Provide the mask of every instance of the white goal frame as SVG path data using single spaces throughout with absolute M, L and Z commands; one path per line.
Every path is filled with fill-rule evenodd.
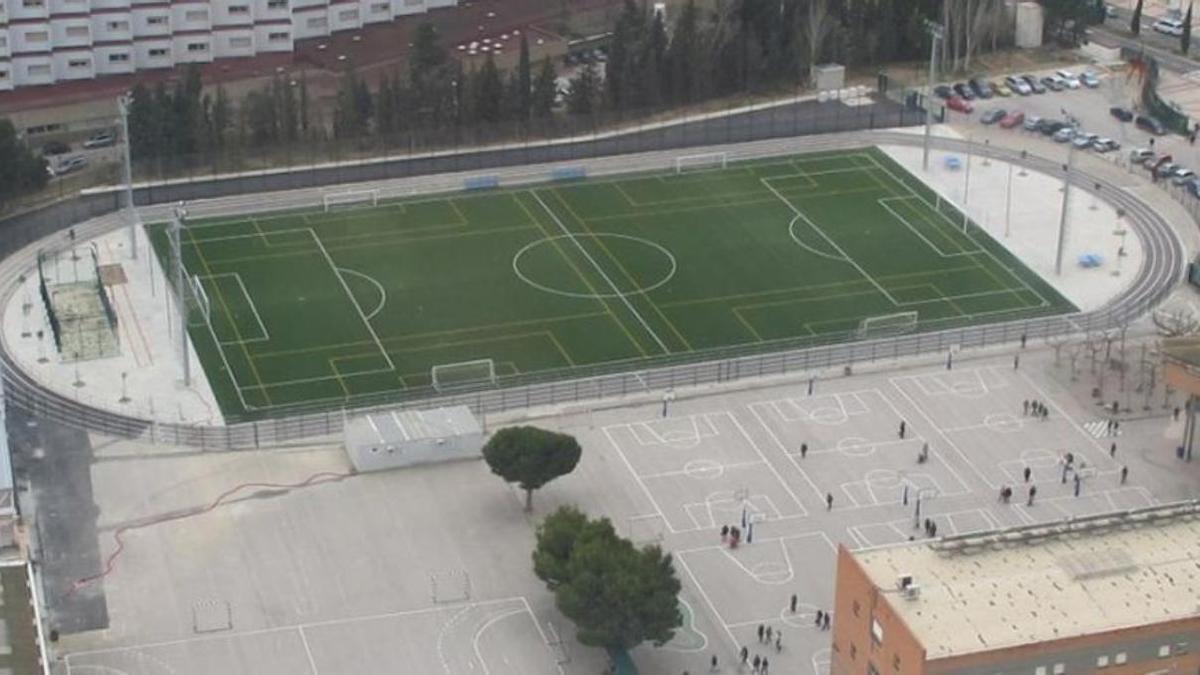
M 368 189 L 364 190 L 354 190 L 322 194 L 322 209 L 327 212 L 337 207 L 377 206 L 380 194 L 379 189 Z
M 872 316 L 861 319 L 856 334 L 859 338 L 884 337 L 910 332 L 916 329 L 919 318 L 918 311 L 907 311 L 889 314 Z
M 460 362 L 434 365 L 431 369 L 431 385 L 439 392 L 459 386 L 487 383 L 495 385 L 496 380 L 495 367 L 493 359 L 487 358 Z M 438 377 L 444 373 L 456 370 L 481 373 L 477 376 L 466 378 L 461 381 L 446 381 L 445 375 Z
M 675 174 L 681 174 L 693 171 L 718 170 L 727 168 L 728 160 L 728 152 L 716 152 L 702 154 L 679 156 L 674 159 Z
M 193 274 L 188 277 L 188 282 L 191 287 L 191 291 L 195 304 L 200 310 L 205 322 L 211 322 L 211 302 L 204 288 L 198 275 Z

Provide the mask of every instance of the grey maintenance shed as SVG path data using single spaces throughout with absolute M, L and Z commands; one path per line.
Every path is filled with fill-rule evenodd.
M 422 411 L 394 411 L 374 412 L 350 418 L 345 427 L 344 437 L 345 449 L 354 467 L 359 471 L 375 471 L 415 465 L 481 457 L 484 430 L 466 405 Z

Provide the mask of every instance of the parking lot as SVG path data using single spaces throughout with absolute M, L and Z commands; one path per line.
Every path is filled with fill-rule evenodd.
M 1062 122 L 1073 122 L 1079 132 L 1114 140 L 1121 148 L 1105 154 L 1114 161 L 1128 163 L 1131 151 L 1139 148 L 1152 150 L 1158 158 L 1169 154 L 1172 161 L 1186 168 L 1200 169 L 1200 150 L 1185 137 L 1173 133 L 1157 136 L 1137 127 L 1133 121 L 1122 122 L 1111 114 L 1110 108 L 1121 107 L 1135 115 L 1139 114 L 1135 106 L 1139 83 L 1122 72 L 1115 73 L 1097 65 L 1069 69 L 1075 76 L 1087 71 L 1098 76 L 1099 86 L 1094 88 L 1084 87 L 1027 95 L 994 96 L 989 99 L 972 100 L 973 111 L 969 113 L 948 111 L 949 121 L 965 127 L 968 134 L 972 125 L 983 127 L 982 121 L 990 111 L 999 109 L 1009 113 L 1019 110 L 1026 118 L 1035 117 Z M 1006 133 L 1038 134 L 1018 124 Z M 1039 80 L 1054 72 L 1048 70 L 1029 73 Z M 1006 72 L 985 77 L 989 81 L 1004 81 Z M 1068 142 L 1064 134 L 1055 139 L 1065 147 Z M 948 83 L 952 85 L 966 80 L 955 80 Z M 1086 152 L 1095 153 L 1095 149 L 1087 148 Z M 990 125 L 999 128 L 999 122 Z

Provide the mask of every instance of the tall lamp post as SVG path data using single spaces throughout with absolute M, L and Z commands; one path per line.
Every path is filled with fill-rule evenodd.
M 132 186 L 131 143 L 128 120 L 130 107 L 133 99 L 130 92 L 118 97 L 118 106 L 121 127 L 123 156 L 123 181 L 125 185 L 125 206 L 128 211 L 127 215 L 129 223 L 128 230 L 131 259 L 137 259 L 137 246 L 136 231 L 139 224 L 139 217 L 135 207 Z
M 926 115 L 923 150 L 923 170 L 929 171 L 929 163 L 931 132 L 933 114 L 932 109 L 934 98 L 933 91 L 937 68 L 937 57 L 939 44 L 944 37 L 944 28 L 940 24 L 926 20 L 925 27 L 931 37 L 931 47 L 928 84 L 925 103 Z

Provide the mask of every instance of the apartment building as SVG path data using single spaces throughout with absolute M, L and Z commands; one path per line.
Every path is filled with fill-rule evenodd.
M 1108 675 L 1196 675 L 1200 670 L 1200 501 L 1171 505 L 855 551 L 839 547 L 830 675 L 1073 675 L 1081 672 Z
M 30 86 L 195 63 L 207 63 L 216 59 L 291 51 L 296 40 L 320 37 L 442 7 L 455 6 L 455 0 L 0 0 L 0 91 Z

